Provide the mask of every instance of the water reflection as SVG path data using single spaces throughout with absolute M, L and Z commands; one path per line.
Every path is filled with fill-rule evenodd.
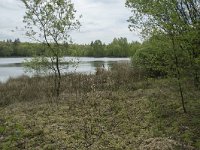
M 23 67 L 23 64 L 21 63 L 10 63 L 6 64 L 0 64 L 0 67 Z

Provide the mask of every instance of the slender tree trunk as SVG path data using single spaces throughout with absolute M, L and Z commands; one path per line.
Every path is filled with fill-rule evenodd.
M 173 35 L 171 36 L 173 37 L 171 37 L 174 54 L 176 69 L 176 73 L 177 73 L 176 77 L 178 81 L 179 91 L 181 99 L 182 106 L 184 113 L 187 113 L 186 106 L 185 108 L 185 103 L 184 99 L 182 86 L 181 81 L 181 74 L 179 68 L 179 63 L 177 53 L 176 54 L 175 41 Z
M 57 82 L 56 91 L 56 96 L 59 97 L 60 93 L 61 77 L 61 74 L 59 66 L 59 58 L 60 57 L 56 56 L 56 69 L 58 74 L 56 78 L 57 78 Z
M 182 105 L 184 113 L 187 113 L 187 111 L 185 107 L 184 96 L 183 95 L 183 91 L 180 79 L 180 77 L 178 77 L 178 82 L 179 90 L 181 98 Z M 180 75 L 181 74 L 177 75 L 180 76 Z

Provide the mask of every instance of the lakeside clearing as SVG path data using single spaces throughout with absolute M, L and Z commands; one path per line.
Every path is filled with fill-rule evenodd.
M 190 150 L 200 149 L 200 109 L 199 100 L 200 94 L 198 90 L 193 89 L 189 82 L 184 84 L 184 88 L 188 90 L 185 94 L 188 113 L 184 114 L 180 103 L 180 99 L 175 82 L 171 79 L 164 78 L 160 79 L 146 78 L 142 72 L 137 72 L 127 64 L 121 65 L 117 64 L 109 72 L 99 68 L 96 73 L 92 75 L 76 74 L 69 74 L 62 77 L 62 84 L 60 98 L 53 97 L 52 92 L 53 86 L 51 81 L 51 77 L 38 77 L 30 78 L 25 76 L 17 79 L 10 79 L 6 84 L 0 84 L 0 149 L 31 149 L 86 149 L 96 150 L 100 149 L 117 150 L 127 149 L 134 150 L 150 150 L 161 149 L 165 150 L 184 149 Z

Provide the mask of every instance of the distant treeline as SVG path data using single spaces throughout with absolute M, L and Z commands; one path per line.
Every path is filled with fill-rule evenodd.
M 133 42 L 129 43 L 126 38 L 114 38 L 112 42 L 111 43 L 106 45 L 107 44 L 102 43 L 102 41 L 98 40 L 91 42 L 91 44 L 67 44 L 64 46 L 62 48 L 65 56 L 78 56 L 99 57 L 127 57 L 132 56 L 135 54 L 136 50 L 140 48 L 141 44 L 138 42 Z M 45 45 L 40 43 L 36 43 L 20 42 L 20 39 L 15 39 L 14 41 L 10 40 L 0 42 L 0 57 L 26 57 L 45 55 L 46 49 L 45 51 L 46 47 Z

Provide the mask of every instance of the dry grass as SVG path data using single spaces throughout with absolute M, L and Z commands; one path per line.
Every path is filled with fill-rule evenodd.
M 88 75 L 84 74 L 67 74 L 62 77 L 61 86 L 61 93 L 76 94 L 81 93 L 85 93 L 90 92 L 96 90 L 117 90 L 121 88 L 125 89 L 135 89 L 136 79 L 138 83 L 141 79 L 139 81 L 138 77 L 139 75 L 135 72 L 133 70 L 128 64 L 118 64 L 113 67 L 111 71 L 107 71 L 101 68 L 98 69 L 96 74 L 92 74 Z M 10 79 L 4 84 L 0 84 L 0 106 L 8 105 L 14 102 L 25 101 L 41 101 L 49 99 L 55 98 L 53 94 L 54 88 L 54 78 L 49 76 L 50 77 L 35 77 L 31 78 L 26 76 L 21 77 L 16 79 Z
M 126 65 L 115 67 L 110 71 L 100 70 L 96 75 L 68 74 L 62 78 L 62 83 L 61 94 L 58 101 L 52 94 L 53 84 L 50 77 L 42 78 L 36 77 L 34 78 L 22 77 L 18 79 L 11 79 L 5 84 L 0 85 L 0 101 L 1 105 L 0 110 L 0 149 L 28 149 L 77 149 L 85 150 L 89 149 L 94 150 L 115 150 L 154 149 L 166 150 L 171 149 L 196 149 L 200 148 L 200 118 L 199 99 L 200 93 L 194 90 L 190 90 L 190 94 L 187 102 L 188 114 L 183 114 L 177 93 L 174 84 L 168 80 L 159 80 L 147 79 L 140 73 L 136 72 Z

